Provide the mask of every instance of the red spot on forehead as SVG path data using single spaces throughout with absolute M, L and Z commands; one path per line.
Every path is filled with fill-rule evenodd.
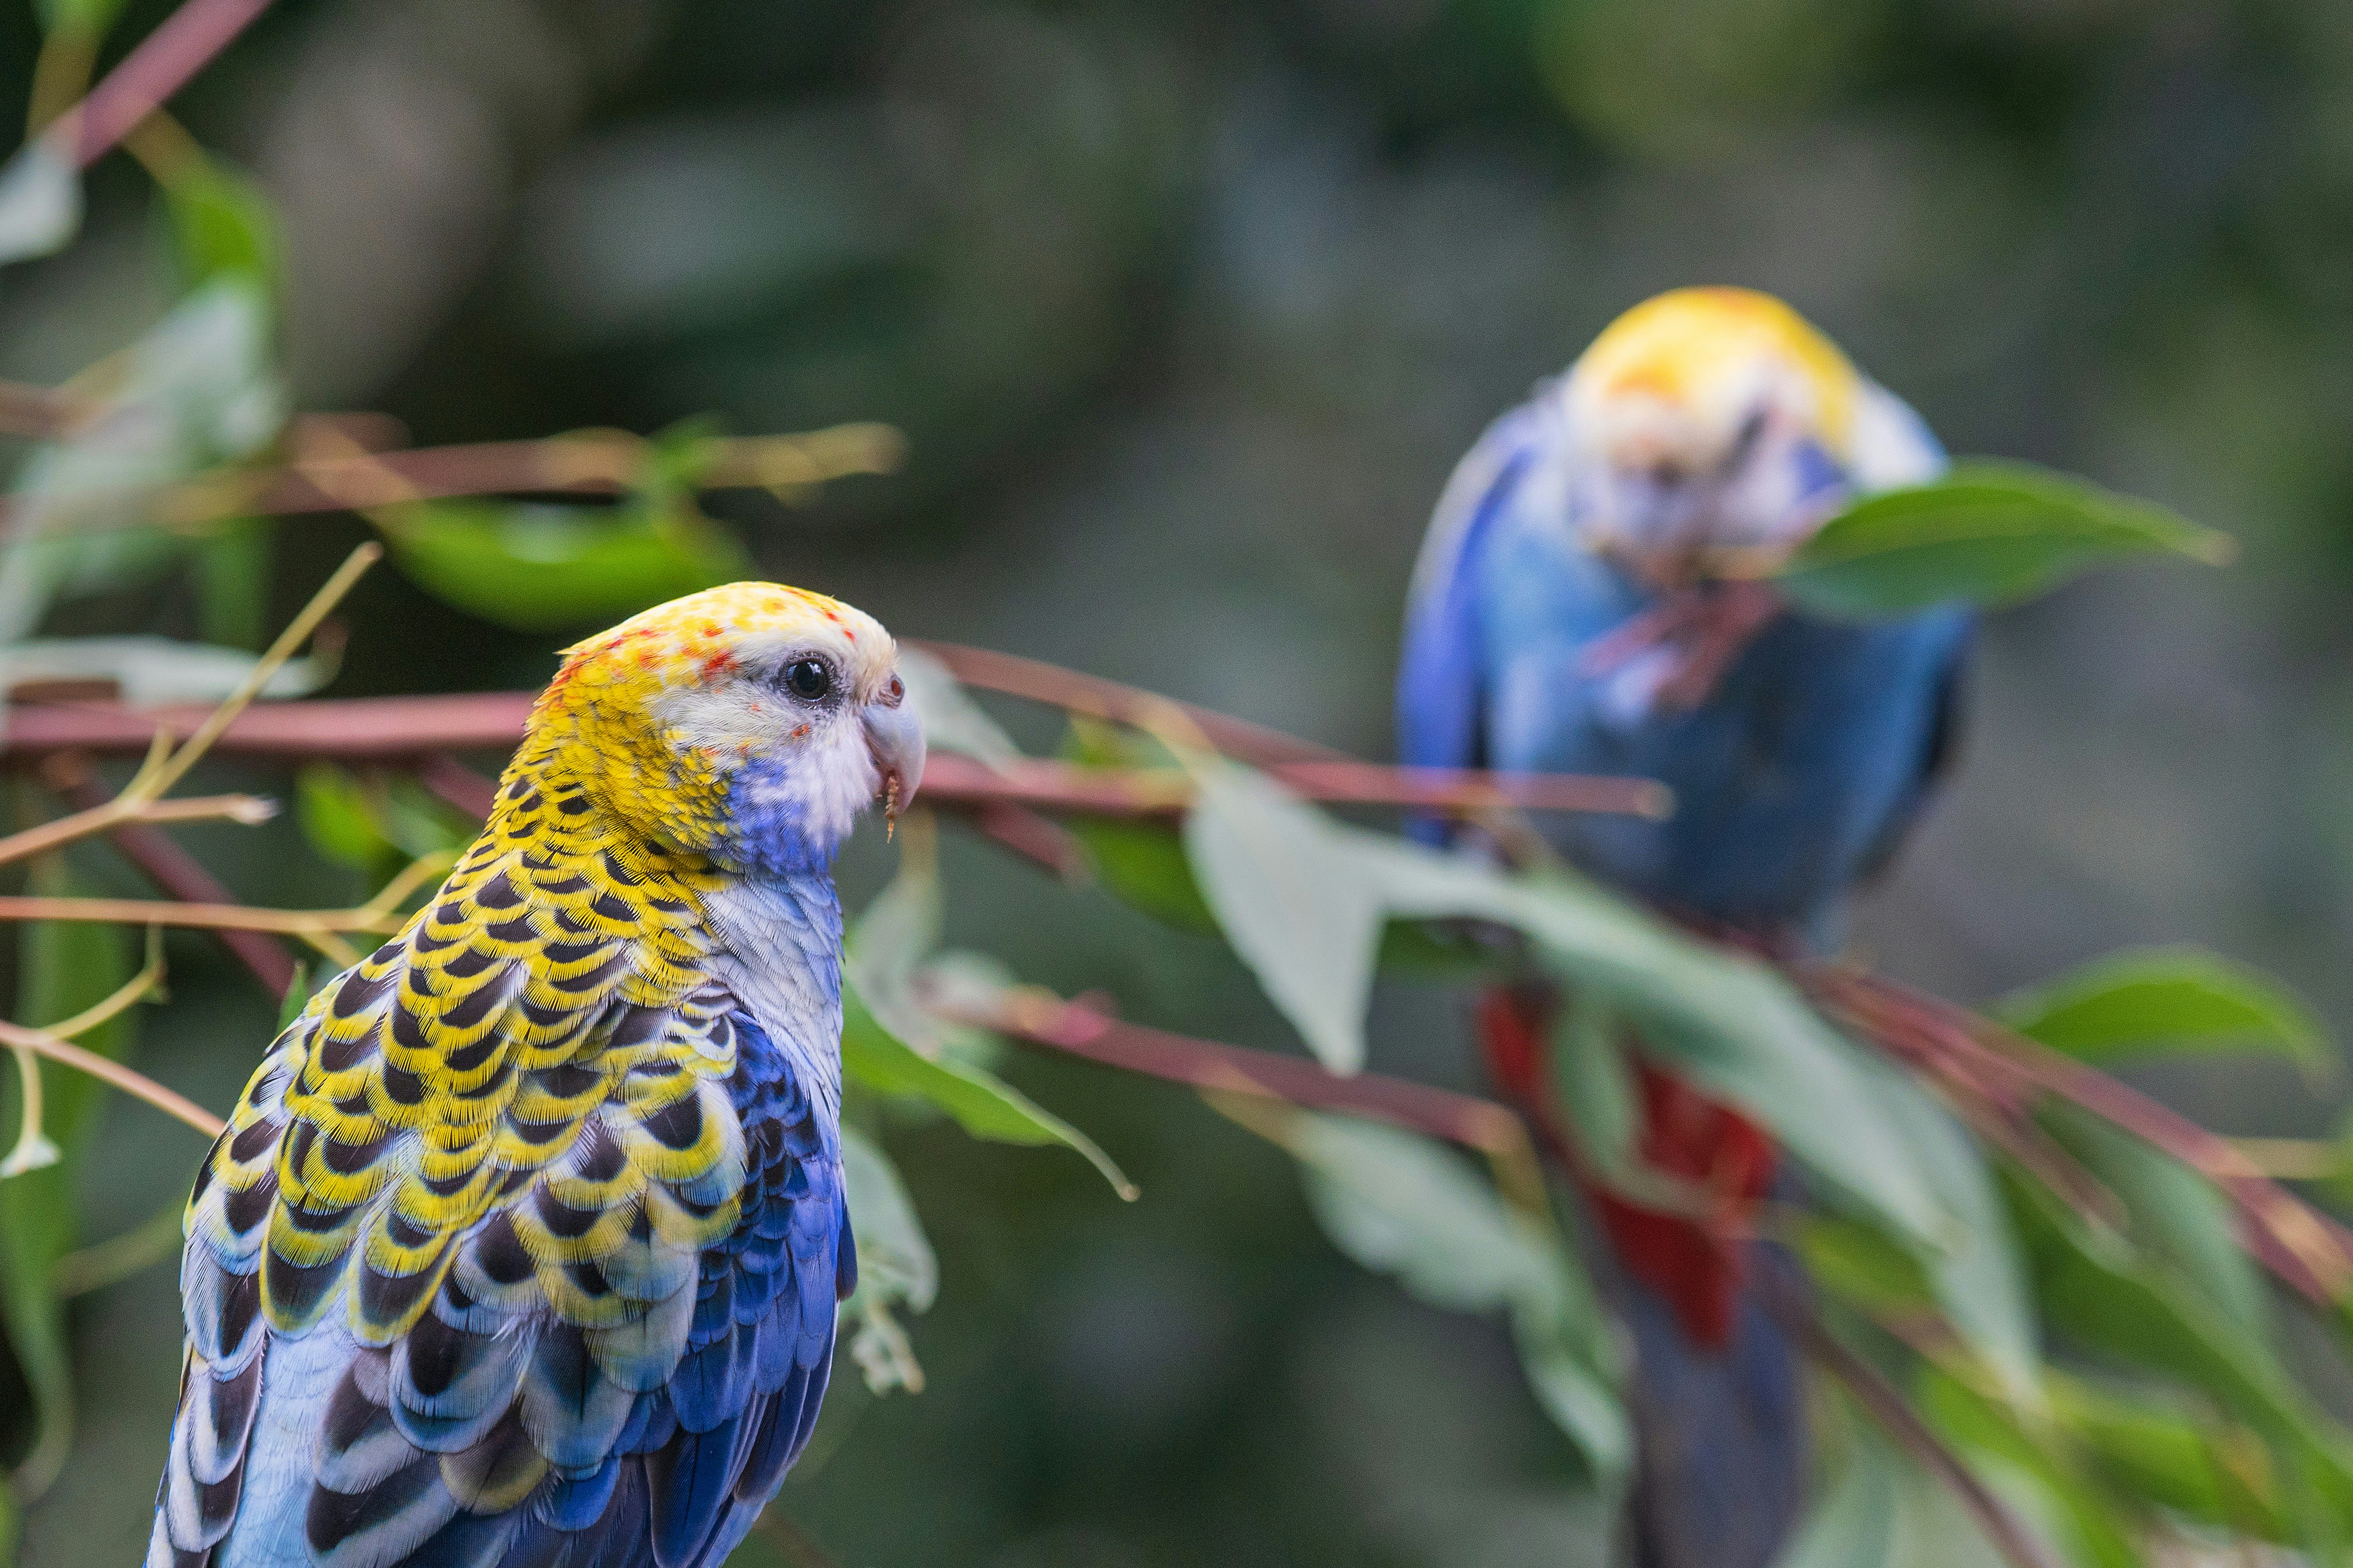
M 702 635 L 706 637 L 718 637 L 722 633 L 722 628 L 716 623 L 705 623 L 702 628 Z
M 702 661 L 702 673 L 706 679 L 723 673 L 733 668 L 735 662 L 733 654 L 723 650 L 711 655 Z

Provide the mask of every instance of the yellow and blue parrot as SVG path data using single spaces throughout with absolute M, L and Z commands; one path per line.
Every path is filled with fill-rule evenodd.
M 1912 409 L 1856 371 L 1832 343 L 1778 300 L 1745 289 L 1674 290 L 1635 307 L 1606 329 L 1564 376 L 1494 423 L 1456 469 L 1439 503 L 1413 577 L 1396 697 L 1400 754 L 1407 764 L 1653 777 L 1674 791 L 1668 821 L 1595 816 L 1554 819 L 1546 835 L 1575 865 L 1661 906 L 1786 950 L 1828 942 L 1845 895 L 1893 852 L 1951 751 L 1957 681 L 1973 633 L 1972 616 L 1951 606 L 1880 624 L 1834 624 L 1790 609 L 1763 578 L 1776 562 L 1858 495 L 1932 479 L 1946 465 L 1941 448 Z M 1637 1346 L 1641 1475 L 1634 1497 L 1638 1556 L 1647 1568 L 1760 1568 L 1778 1552 L 1803 1497 L 1806 1443 L 1792 1348 L 1744 1289 L 1753 1210 L 1775 1180 L 1775 1148 L 1750 1121 L 1644 1060 L 1640 1158 L 1715 1202 L 1705 1215 L 1658 1213 L 1589 1185 L 1599 1226 L 1623 1271 Z M 1484 997 L 1478 1024 L 1491 1074 L 1555 1136 L 1545 1043 L 1559 999 L 1534 987 Z
M 867 805 L 904 805 L 919 784 L 925 750 L 884 629 L 859 610 L 800 590 L 747 582 L 672 601 L 574 647 L 536 706 L 486 826 L 430 902 L 378 951 L 324 986 L 274 1044 L 200 1171 L 185 1215 L 184 1378 L 146 1563 L 155 1568 L 707 1568 L 740 1542 L 807 1440 L 829 1373 L 837 1305 L 856 1279 L 840 1152 L 841 916 L 829 866 Z

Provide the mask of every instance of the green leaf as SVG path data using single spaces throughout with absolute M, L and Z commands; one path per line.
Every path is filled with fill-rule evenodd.
M 1922 1415 L 1981 1471 L 1996 1465 L 2034 1490 L 2042 1505 L 2034 1510 L 2047 1521 L 2046 1533 L 2064 1542 L 2072 1560 L 2086 1568 L 2140 1568 L 2141 1558 L 2121 1500 L 2084 1473 L 2062 1430 L 2040 1416 L 2029 1426 L 2010 1408 L 1932 1365 L 1921 1370 L 1914 1394 Z
M 1301 1162 L 1312 1209 L 1335 1246 L 1366 1268 L 1396 1278 L 1409 1292 L 1430 1304 L 1456 1310 L 1509 1310 L 1526 1374 L 1541 1405 L 1576 1445 L 1599 1480 L 1612 1489 L 1630 1472 L 1633 1455 L 1631 1424 L 1617 1394 L 1623 1361 L 1609 1321 L 1582 1269 L 1549 1226 L 1511 1208 L 1452 1152 L 1431 1140 L 1386 1125 L 1344 1117 L 1301 1113 L 1283 1118 L 1280 1139 Z
M 0 264 L 48 255 L 63 247 L 78 233 L 83 216 L 83 195 L 79 174 L 67 151 L 46 136 L 26 143 L 5 165 L 0 165 Z
M 845 1074 L 881 1095 L 916 1097 L 944 1110 L 971 1135 L 987 1140 L 1034 1146 L 1060 1144 L 1084 1156 L 1124 1199 L 1134 1199 L 1138 1192 L 1104 1152 L 1082 1132 L 992 1075 L 959 1062 L 925 1057 L 885 1029 L 853 990 L 846 985 L 842 1054 Z
M 1870 1068 L 1889 1126 L 1912 1152 L 1937 1198 L 1957 1222 L 1939 1245 L 1920 1249 L 1921 1260 L 1936 1301 L 1962 1338 L 1983 1360 L 2007 1397 L 2031 1409 L 2040 1405 L 2041 1336 L 2027 1271 L 2000 1188 L 1976 1145 L 1917 1083 L 1876 1062 Z
M 1216 917 L 1202 896 L 1177 830 L 1150 821 L 1078 817 L 1065 824 L 1086 853 L 1096 881 L 1113 896 L 1169 925 L 1188 931 L 1215 933 L 1219 930 Z
M 2272 1464 L 2257 1436 L 2244 1428 L 2200 1420 L 2175 1402 L 2056 1376 L 2052 1381 L 2053 1413 L 2069 1436 L 2084 1450 L 2091 1468 L 2116 1489 L 2209 1526 L 2273 1541 L 2285 1541 L 2291 1534 L 2269 1472 Z
M 543 632 L 617 620 L 655 603 L 753 574 L 753 563 L 732 535 L 699 514 L 658 512 L 637 503 L 607 508 L 449 500 L 377 509 L 373 514 L 402 571 L 437 597 L 483 619 L 518 631 Z
M 2005 1184 L 2034 1269 L 2044 1319 L 2086 1351 L 2154 1373 L 2202 1394 L 2260 1434 L 2293 1471 L 2304 1474 L 2342 1515 L 2353 1503 L 2353 1447 L 2259 1341 L 2251 1338 L 2200 1293 L 2187 1288 L 2170 1268 L 2151 1265 L 2121 1237 L 2090 1227 L 2037 1186 L 2014 1180 Z
M 1237 953 L 1327 1068 L 1344 1074 L 1360 1070 L 1365 1058 L 1364 1020 L 1386 910 L 1381 884 L 1356 847 L 1318 811 L 1262 775 L 1219 761 L 1195 766 L 1196 798 L 1183 821 L 1183 840 L 1200 893 Z
M 37 8 L 45 30 L 52 32 L 69 30 L 83 34 L 93 48 L 111 26 L 123 8 L 124 0 L 41 0 Z
M 2040 594 L 2096 563 L 2136 553 L 2170 553 L 2216 564 L 2229 560 L 2233 547 L 2228 536 L 2193 524 L 2165 509 L 2031 466 L 1978 461 L 1959 464 L 1942 480 L 1866 497 L 1823 525 L 1783 568 L 1778 585 L 1794 603 L 1819 615 L 1863 619 L 1902 615 L 1953 600 L 1991 607 Z
M 1018 759 L 1021 753 L 1010 738 L 965 690 L 944 664 L 919 647 L 901 646 L 897 665 L 905 687 L 906 698 L 920 720 L 928 744 L 932 749 L 961 752 L 997 767 Z
M 2125 1207 L 2131 1237 L 2153 1262 L 2170 1269 L 2180 1288 L 2202 1297 L 2253 1343 L 2274 1346 L 2271 1302 L 2259 1268 L 2240 1243 L 2234 1207 L 2209 1178 L 2105 1120 L 2056 1101 L 2042 1110 L 2043 1125 Z
M 849 1349 L 871 1392 L 881 1394 L 894 1388 L 921 1389 L 922 1371 L 890 1310 L 898 1306 L 918 1314 L 928 1310 L 937 1294 L 938 1272 L 935 1254 L 892 1163 L 877 1143 L 846 1122 L 841 1129 L 844 1178 L 858 1259 L 858 1285 L 842 1311 L 857 1326 Z
M 19 542 L 0 555 L 0 644 L 28 637 L 59 595 L 114 589 L 155 574 L 182 559 L 192 539 L 142 523 L 152 490 L 216 466 L 243 460 L 264 448 L 283 426 L 289 404 L 271 361 L 269 301 L 251 278 L 225 273 L 191 294 L 111 365 L 112 384 L 92 389 L 102 406 L 62 440 L 40 447 L 20 472 L 15 485 Z
M 2337 1060 L 2323 1026 L 2307 1006 L 2274 981 L 2248 966 L 2200 949 L 2168 947 L 2124 952 L 2096 960 L 2043 985 L 2002 998 L 1987 1008 L 1992 1016 L 2021 1034 L 2078 1059 L 2102 1064 L 2169 1054 L 2266 1052 L 2285 1056 L 2316 1079 L 2334 1069 Z
M 274 292 L 280 278 L 277 219 L 266 195 L 251 179 L 209 155 L 174 174 L 163 190 L 182 270 L 191 283 L 201 283 L 227 274 L 245 278 L 265 291 Z
M 382 871 L 397 853 L 390 838 L 377 796 L 358 775 L 333 763 L 316 762 L 305 764 L 296 776 L 296 814 L 299 826 L 314 849 L 330 860 L 372 875 Z
M 1602 999 L 1572 994 L 1563 997 L 1549 1041 L 1555 1098 L 1588 1161 L 1606 1177 L 1627 1168 L 1633 1160 L 1640 1126 L 1639 1093 L 1620 1037 L 1620 1022 Z
M 1873 1315 L 1922 1310 L 1935 1306 L 1934 1295 L 1917 1253 L 1896 1243 L 1880 1228 L 1837 1215 L 1806 1213 L 1799 1217 L 1793 1240 L 1810 1279 L 1822 1289 Z
M 87 1076 L 48 1066 L 42 1072 L 47 1134 L 62 1151 L 58 1163 L 0 1182 L 0 1324 L 33 1394 L 40 1435 L 15 1476 L 20 1501 L 39 1496 L 63 1464 L 71 1443 L 73 1388 L 63 1312 L 50 1272 L 78 1241 L 73 1177 L 87 1152 L 101 1104 L 102 1086 Z M 21 930 L 18 1021 L 36 1027 L 61 1021 L 109 996 L 135 973 L 126 931 L 103 925 L 37 921 Z M 128 1011 L 82 1036 L 78 1043 L 114 1060 L 127 1054 L 135 1033 L 135 1016 Z M 33 891 L 53 897 L 80 891 L 54 859 L 37 863 L 30 879 Z M 12 1079 L 7 1104 L 0 1104 L 0 1127 L 16 1128 L 22 1088 Z
M 258 650 L 265 645 L 274 529 L 259 519 L 244 519 L 219 527 L 194 548 L 192 554 L 201 637 L 207 643 L 246 650 Z
M 1606 1005 L 1627 1023 L 1640 1046 L 1766 1123 L 1792 1152 L 1893 1226 L 1930 1245 L 1947 1245 L 1955 1218 L 1936 1198 L 1913 1151 L 1890 1127 L 1861 1053 L 1761 962 L 1700 943 L 1588 882 L 1557 875 L 1513 878 L 1472 858 L 1342 826 L 1262 776 L 1221 762 L 1196 765 L 1197 802 L 1185 821 L 1186 845 L 1203 892 L 1237 952 L 1328 1068 L 1351 1071 L 1363 1061 L 1363 1016 L 1378 940 L 1390 919 L 1474 919 L 1514 927 L 1534 942 L 1538 959 L 1574 990 Z

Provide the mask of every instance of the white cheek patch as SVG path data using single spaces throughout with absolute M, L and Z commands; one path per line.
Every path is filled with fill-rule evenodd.
M 852 713 L 839 710 L 817 718 L 806 738 L 786 738 L 744 758 L 733 772 L 723 836 L 734 858 L 748 868 L 794 872 L 827 865 L 881 785 L 861 724 Z

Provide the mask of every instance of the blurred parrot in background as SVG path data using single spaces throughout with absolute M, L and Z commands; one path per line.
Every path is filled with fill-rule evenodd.
M 182 1284 L 187 1351 L 147 1568 L 712 1568 L 741 1541 L 809 1437 L 831 1365 L 837 1305 L 857 1277 L 840 1152 L 841 916 L 830 865 L 868 803 L 903 806 L 919 783 L 925 749 L 883 627 L 846 605 L 770 584 L 740 584 L 675 600 L 575 647 L 536 706 L 483 832 L 401 934 L 321 989 L 270 1049 L 200 1171 L 186 1213 Z
M 1788 607 L 1765 579 L 1773 563 L 1858 495 L 1933 479 L 1946 466 L 1941 448 L 1912 409 L 1856 371 L 1834 345 L 1778 299 L 1738 289 L 1674 290 L 1637 306 L 1607 328 L 1565 375 L 1493 424 L 1453 474 L 1436 509 L 1412 581 L 1396 699 L 1401 760 L 1409 765 L 1645 776 L 1672 788 L 1669 820 L 1592 816 L 1549 818 L 1546 837 L 1574 865 L 1672 913 L 1699 918 L 1785 952 L 1831 942 L 1845 894 L 1891 856 L 1951 753 L 1957 681 L 1974 620 L 1956 607 L 1871 625 L 1824 622 Z M 1751 1265 L 1750 1215 L 1776 1180 L 1776 1148 L 1756 1123 L 1638 1054 L 1641 1162 L 1708 1200 L 1704 1214 L 1659 1212 L 1587 1183 L 1635 1332 L 1640 1464 L 1632 1507 L 1636 1553 L 1643 1568 L 1762 1568 L 1788 1537 L 1804 1497 L 1807 1455 L 1801 1387 L 1792 1347 L 1743 1286 Z M 1555 1129 L 1546 1043 L 1562 999 L 1537 986 L 1489 994 L 1476 1012 L 1482 1052 L 1501 1089 Z

